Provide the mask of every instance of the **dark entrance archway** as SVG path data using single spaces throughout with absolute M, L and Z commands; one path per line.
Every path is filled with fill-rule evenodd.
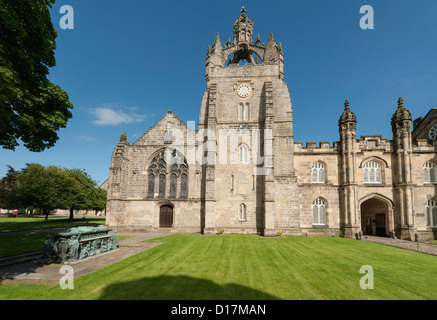
M 162 228 L 171 228 L 173 225 L 173 207 L 169 205 L 164 205 L 160 207 L 159 227 Z
M 389 233 L 389 208 L 387 203 L 377 198 L 371 198 L 361 203 L 361 230 L 364 235 L 371 235 L 376 236 L 387 237 Z

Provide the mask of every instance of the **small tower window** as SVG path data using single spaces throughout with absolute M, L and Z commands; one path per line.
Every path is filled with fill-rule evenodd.
M 238 107 L 238 121 L 243 121 L 244 106 L 241 102 Z
M 436 176 L 437 166 L 435 163 L 431 162 L 426 162 L 424 165 L 423 169 L 424 177 L 424 183 L 427 184 L 436 184 L 437 182 Z
M 382 174 L 381 165 L 378 163 L 374 161 L 368 161 L 364 166 L 364 183 L 367 184 L 371 184 L 382 183 Z
M 246 205 L 244 204 L 240 204 L 239 209 L 239 213 L 238 220 L 241 221 L 246 221 Z
M 312 167 L 312 183 L 325 183 L 325 169 L 323 164 L 319 162 L 315 163 L 314 163 Z
M 240 103 L 238 107 L 238 121 L 248 121 L 249 119 L 249 112 L 250 108 L 249 103 L 243 104 L 244 103 Z
M 248 164 L 248 147 L 244 145 L 242 145 L 239 150 L 239 159 L 241 164 Z
M 248 121 L 249 119 L 249 105 L 247 102 L 244 106 L 243 119 L 243 121 Z

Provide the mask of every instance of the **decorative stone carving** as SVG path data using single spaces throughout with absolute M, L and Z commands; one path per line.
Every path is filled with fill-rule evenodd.
M 110 229 L 103 226 L 98 227 L 80 227 L 72 228 L 64 232 L 56 234 L 51 237 L 47 235 L 43 251 L 43 259 L 48 262 L 61 263 L 72 262 L 113 250 L 118 249 L 118 235 L 116 230 L 111 238 L 109 234 Z

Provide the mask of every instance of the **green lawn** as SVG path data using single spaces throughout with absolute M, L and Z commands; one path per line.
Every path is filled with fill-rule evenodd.
M 0 299 L 144 299 L 163 300 L 167 299 L 232 300 L 289 299 L 437 299 L 437 257 L 367 242 L 340 238 L 301 238 L 297 237 L 277 238 L 267 238 L 252 236 L 226 235 L 218 236 L 183 235 L 173 235 L 168 237 L 154 240 L 163 244 L 102 269 L 75 279 L 73 290 L 62 290 L 59 285 L 50 287 L 31 285 L 0 285 Z M 360 279 L 365 275 L 360 273 L 360 268 L 365 265 L 371 265 L 374 270 L 374 290 L 364 290 L 360 289 Z
M 80 226 L 93 226 L 103 224 L 105 223 L 105 218 L 94 217 L 76 218 L 72 221 L 65 217 L 50 217 L 46 223 L 44 218 L 32 217 L 19 217 L 15 218 L 0 218 L 0 258 L 18 254 L 42 250 L 47 235 L 52 233 L 48 232 L 20 235 L 5 235 L 4 232 L 10 232 L 36 230 L 55 228 L 68 228 Z
M 66 228 L 75 227 L 83 225 L 97 225 L 106 223 L 105 217 L 84 217 L 76 218 L 71 222 L 68 217 L 49 217 L 47 222 L 45 222 L 45 218 L 41 217 L 18 217 L 16 218 L 0 218 L 0 233 L 5 232 L 9 232 L 31 230 L 35 230 L 53 228 Z

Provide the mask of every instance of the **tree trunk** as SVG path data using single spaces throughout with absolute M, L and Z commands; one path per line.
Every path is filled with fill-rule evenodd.
M 72 221 L 74 220 L 74 209 L 72 208 L 70 208 L 70 215 L 69 220 Z
M 43 212 L 45 215 L 45 222 L 49 222 L 48 221 L 49 210 L 45 209 L 44 208 Z

